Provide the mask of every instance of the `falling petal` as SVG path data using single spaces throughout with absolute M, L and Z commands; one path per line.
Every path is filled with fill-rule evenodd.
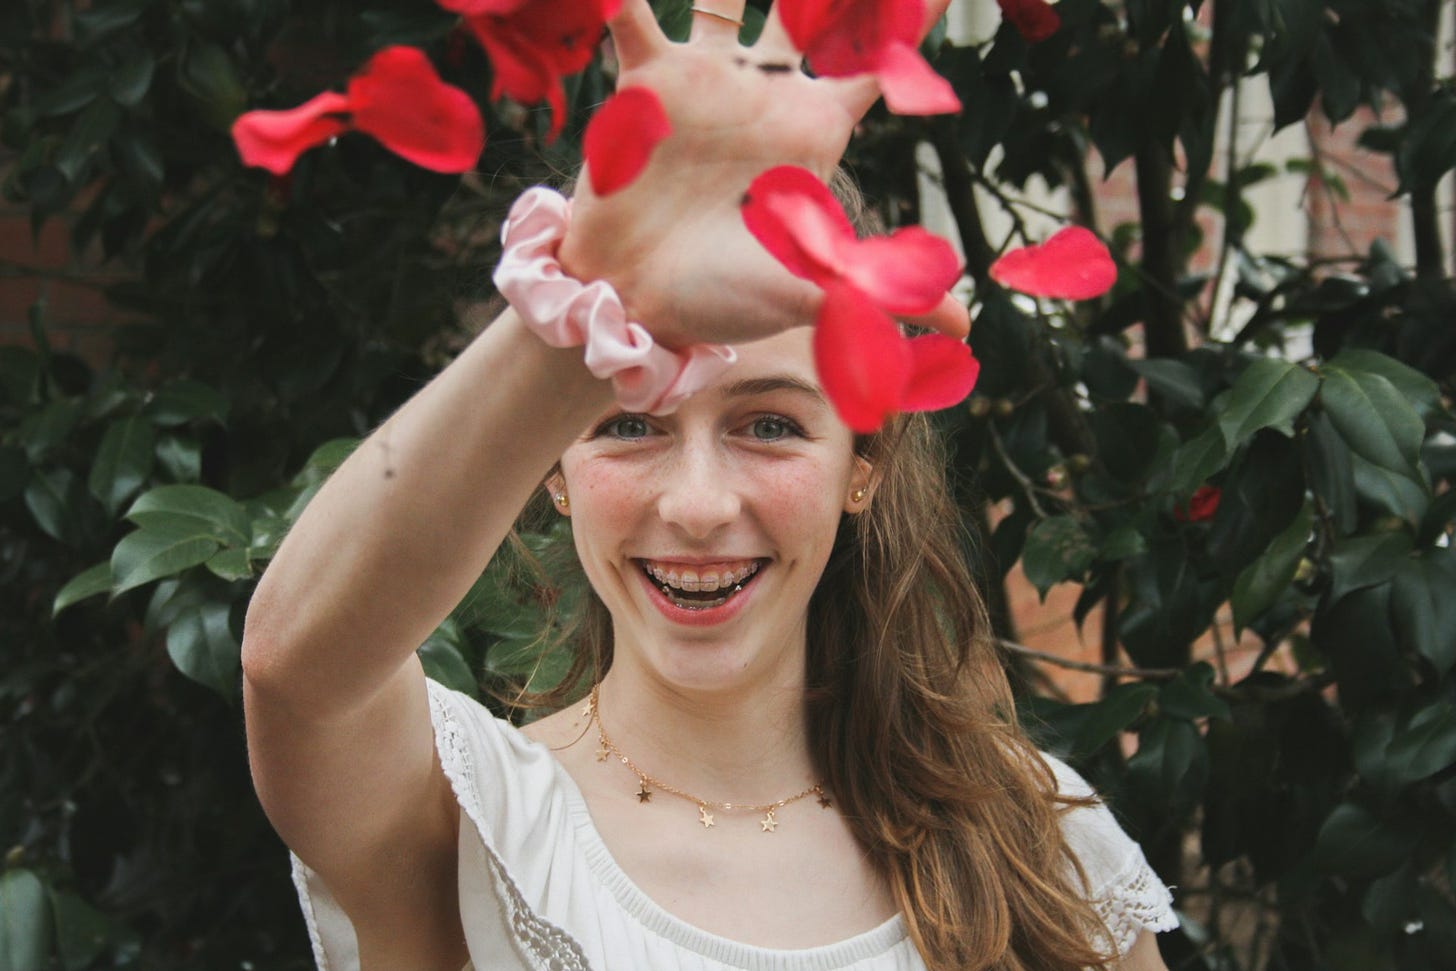
M 939 410 L 960 403 L 970 394 L 979 376 L 980 364 L 966 343 L 941 334 L 926 334 L 905 341 L 910 356 L 910 373 L 900 400 L 900 410 L 909 412 Z
M 891 44 L 883 48 L 876 73 L 876 77 L 889 110 L 899 115 L 934 115 L 960 112 L 962 106 L 950 83 L 930 66 L 914 47 L 902 44 Z
M 1007 288 L 1035 296 L 1074 300 L 1091 299 L 1105 294 L 1116 283 L 1117 269 L 1105 244 L 1092 232 L 1082 227 L 1074 226 L 1060 231 L 1041 245 L 1026 247 L 1006 253 L 991 266 L 990 273 L 993 279 Z
M 601 197 L 617 191 L 633 181 L 647 164 L 654 148 L 671 133 L 671 125 L 656 93 L 647 88 L 633 87 L 618 91 L 593 115 L 584 135 L 583 152 L 593 191 Z
M 874 237 L 846 242 L 843 277 L 872 299 L 877 306 L 893 314 L 916 315 L 932 312 L 960 276 L 961 263 L 951 243 L 917 226 L 903 228 L 887 237 Z
M 483 0 L 450 0 L 441 5 L 465 13 L 465 22 L 485 50 L 494 71 L 492 98 L 507 96 L 526 105 L 546 101 L 551 111 L 551 126 L 547 137 L 554 139 L 565 123 L 565 99 L 562 78 L 582 71 L 590 62 L 602 38 L 607 20 L 616 14 L 622 0 L 530 0 L 524 3 L 490 2 Z
M 848 284 L 836 283 L 827 289 L 817 318 L 814 339 L 815 362 L 821 385 L 842 420 L 855 432 L 865 433 L 877 430 L 888 416 L 898 410 L 911 365 L 910 352 L 894 321 Z
M 232 127 L 232 135 L 244 165 L 264 168 L 276 175 L 282 175 L 290 171 L 302 153 L 348 130 L 350 102 L 346 96 L 335 92 L 324 92 L 293 109 L 279 111 L 261 110 L 249 111 L 238 117 Z
M 841 206 L 827 187 L 808 170 L 793 166 L 779 166 L 766 171 L 752 182 L 742 202 L 743 219 L 751 234 L 793 274 L 826 287 L 840 276 L 846 251 L 855 241 L 855 232 Z
M 400 156 L 423 167 L 439 172 L 462 172 L 474 167 L 485 144 L 484 126 L 475 103 L 466 92 L 442 81 L 425 55 L 417 49 L 400 45 L 379 51 L 349 84 L 349 101 L 354 113 L 354 128 L 372 136 Z

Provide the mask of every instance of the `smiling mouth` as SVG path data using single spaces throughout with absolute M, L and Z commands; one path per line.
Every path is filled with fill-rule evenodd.
M 705 572 L 701 576 L 695 571 L 662 566 L 646 561 L 638 561 L 643 572 L 674 606 L 688 610 L 707 610 L 722 606 L 745 589 L 756 577 L 762 565 L 762 561 L 752 561 L 733 569 L 720 572 Z

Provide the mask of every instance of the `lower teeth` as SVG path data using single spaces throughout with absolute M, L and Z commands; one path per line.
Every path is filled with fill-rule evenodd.
M 667 584 L 661 586 L 662 591 L 674 605 L 684 609 L 693 610 L 703 610 L 712 609 L 724 604 L 735 594 L 739 593 L 742 589 L 742 583 L 735 585 L 730 592 L 710 601 L 687 600 L 682 597 Z

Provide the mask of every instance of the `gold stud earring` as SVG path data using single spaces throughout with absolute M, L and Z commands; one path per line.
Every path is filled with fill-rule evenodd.
M 860 503 L 865 497 L 867 491 L 863 488 L 858 488 L 851 493 L 851 501 L 855 503 Z
M 559 493 L 554 496 L 555 503 L 564 511 L 569 509 L 569 499 L 565 493 Z

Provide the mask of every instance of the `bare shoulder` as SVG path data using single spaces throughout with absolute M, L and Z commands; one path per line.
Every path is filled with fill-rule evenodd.
M 1166 965 L 1162 959 L 1155 935 L 1149 931 L 1145 930 L 1139 934 L 1132 947 L 1115 967 L 1117 971 L 1167 971 Z

